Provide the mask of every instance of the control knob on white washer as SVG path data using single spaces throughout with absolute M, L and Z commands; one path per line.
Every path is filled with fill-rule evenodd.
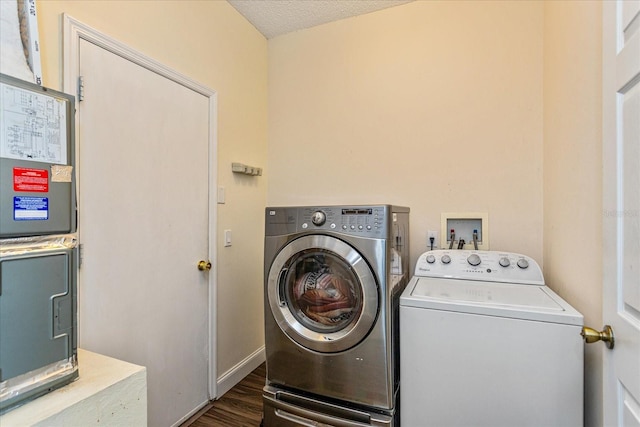
M 441 258 L 441 262 L 445 264 L 449 264 L 451 261 L 451 260 L 450 256 L 445 254 Z
M 501 257 L 499 261 L 499 265 L 503 267 L 507 267 L 510 265 L 510 261 L 508 257 Z
M 480 257 L 476 254 L 471 254 L 467 259 L 467 261 L 470 265 L 475 266 L 479 265 L 481 262 L 481 261 Z
M 525 269 L 529 267 L 529 263 L 526 259 L 522 258 L 523 259 L 519 259 L 517 262 L 518 267 Z
M 426 260 L 429 264 L 433 264 L 434 263 L 436 259 L 434 255 L 430 254 L 426 256 Z

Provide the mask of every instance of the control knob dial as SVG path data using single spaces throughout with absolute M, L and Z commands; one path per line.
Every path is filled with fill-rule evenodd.
M 326 216 L 324 212 L 320 211 L 317 211 L 313 213 L 312 218 L 312 223 L 317 226 L 319 226 L 323 225 L 326 221 Z
M 518 268 L 519 266 L 521 269 L 525 269 L 529 267 L 529 263 L 526 259 L 522 258 L 517 261 Z
M 499 265 L 503 267 L 507 267 L 510 265 L 510 261 L 508 257 L 501 257 L 499 261 Z
M 481 261 L 480 257 L 476 254 L 471 254 L 467 259 L 467 261 L 470 265 L 475 266 L 479 265 L 481 262 Z

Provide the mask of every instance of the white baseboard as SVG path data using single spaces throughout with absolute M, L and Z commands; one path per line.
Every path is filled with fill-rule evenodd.
M 216 390 L 217 394 L 216 399 L 218 399 L 237 384 L 266 360 L 265 347 L 263 346 L 223 374 L 218 378 Z
M 211 401 L 206 401 L 199 405 L 194 409 L 171 426 L 172 427 L 179 427 L 183 425 L 189 426 L 193 422 L 207 411 L 212 405 Z

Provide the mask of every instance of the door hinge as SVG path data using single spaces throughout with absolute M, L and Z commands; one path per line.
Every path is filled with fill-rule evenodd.
M 83 101 L 84 97 L 84 80 L 83 76 L 79 76 L 78 79 L 78 85 L 77 92 L 78 102 Z

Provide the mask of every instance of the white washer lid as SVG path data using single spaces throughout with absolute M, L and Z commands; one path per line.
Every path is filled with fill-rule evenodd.
M 407 286 L 401 297 L 400 306 L 450 311 L 484 315 L 576 325 L 583 326 L 583 316 L 545 285 L 531 285 L 423 277 L 414 276 Z

